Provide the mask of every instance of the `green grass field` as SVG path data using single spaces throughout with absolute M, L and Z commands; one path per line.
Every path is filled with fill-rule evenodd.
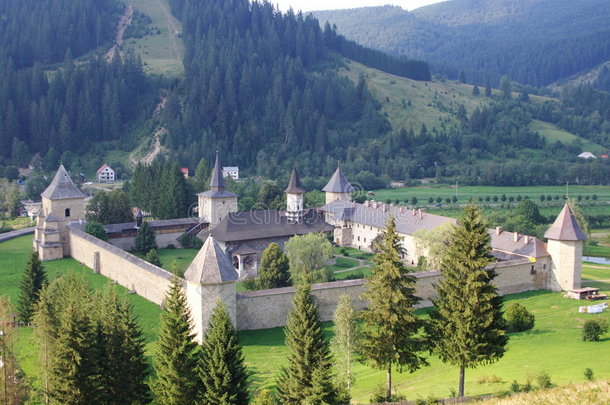
M 584 302 L 562 298 L 564 294 L 540 291 L 511 295 L 506 298 L 507 302 L 517 300 L 536 315 L 536 325 L 533 330 L 512 335 L 506 355 L 497 363 L 466 372 L 466 395 L 492 394 L 507 391 L 512 380 L 524 382 L 527 376 L 543 370 L 549 373 L 554 384 L 583 381 L 583 372 L 586 367 L 593 368 L 596 378 L 610 378 L 610 362 L 604 360 L 610 357 L 610 336 L 606 335 L 601 342 L 582 342 L 580 338 L 582 325 L 586 319 L 603 318 L 610 321 L 610 311 L 602 314 L 580 314 L 577 310 Z M 278 370 L 285 362 L 287 352 L 282 327 L 268 330 L 246 331 L 239 333 L 248 367 L 252 374 L 252 389 L 263 387 L 273 388 Z M 455 367 L 444 365 L 436 358 L 430 357 L 430 366 L 412 374 L 395 372 L 394 383 L 397 390 L 406 394 L 409 399 L 425 398 L 429 396 L 446 397 L 457 384 L 458 371 Z M 31 235 L 0 243 L 0 294 L 10 296 L 14 303 L 19 293 L 19 282 L 31 245 Z M 154 345 L 155 333 L 158 326 L 159 307 L 134 294 L 128 296 L 144 330 L 149 355 Z M 353 395 L 357 403 L 366 403 L 372 392 L 385 381 L 385 373 L 358 363 L 355 367 L 356 379 Z M 105 277 L 95 274 L 72 259 L 64 259 L 45 263 L 50 279 L 67 272 L 80 274 L 88 280 L 92 288 L 100 288 L 111 283 Z M 31 328 L 21 328 L 18 349 L 18 357 L 28 376 L 37 376 L 36 351 L 31 339 Z M 585 264 L 583 274 L 586 284 L 600 287 L 604 293 L 610 293 L 610 266 Z M 476 383 L 478 378 L 491 375 L 499 377 L 504 382 L 490 385 Z M 324 323 L 324 329 L 329 338 L 332 334 L 332 323 Z M 426 309 L 417 312 L 425 317 Z M 120 291 L 125 292 L 124 288 L 114 285 Z
M 135 9 L 140 11 L 151 17 L 152 22 L 151 26 L 159 28 L 160 34 L 149 35 L 138 39 L 128 39 L 125 43 L 125 48 L 140 54 L 149 72 L 155 74 L 161 74 L 165 76 L 174 77 L 182 76 L 184 72 L 182 61 L 184 53 L 184 46 L 181 39 L 182 25 L 171 13 L 167 0 L 133 0 L 129 2 Z
M 592 142 L 559 128 L 554 124 L 533 119 L 529 126 L 532 130 L 537 132 L 545 138 L 550 143 L 557 141 L 567 145 L 572 144 L 576 141 L 582 142 L 581 143 L 583 150 L 591 152 L 595 154 L 603 152 L 607 149 L 602 146 Z
M 170 249 L 164 248 L 157 251 L 162 264 L 162 268 L 172 272 L 172 267 L 174 260 L 176 263 L 179 275 L 183 275 L 187 268 L 193 260 L 198 252 L 198 249 Z M 145 258 L 145 255 L 141 254 L 135 254 L 141 258 Z

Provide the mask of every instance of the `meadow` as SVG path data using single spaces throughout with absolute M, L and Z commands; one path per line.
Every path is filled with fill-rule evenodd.
M 590 367 L 598 378 L 610 378 L 610 363 L 604 360 L 610 357 L 610 336 L 606 335 L 601 342 L 581 342 L 581 329 L 585 319 L 602 318 L 610 321 L 610 311 L 595 315 L 578 313 L 578 307 L 587 303 L 563 298 L 563 294 L 544 291 L 536 291 L 507 296 L 505 302 L 519 301 L 536 315 L 536 325 L 533 330 L 511 334 L 507 352 L 501 360 L 494 364 L 466 371 L 466 395 L 498 394 L 508 391 L 513 380 L 523 383 L 526 379 L 543 370 L 550 375 L 553 383 L 560 385 L 584 380 L 583 373 L 585 368 Z M 251 373 L 252 390 L 263 388 L 273 388 L 278 370 L 284 365 L 287 352 L 282 327 L 265 330 L 239 332 L 239 337 L 243 346 L 246 362 Z M 448 397 L 457 384 L 458 371 L 455 367 L 443 364 L 433 356 L 429 356 L 430 366 L 413 373 L 394 373 L 395 388 L 411 399 L 434 397 Z M 0 243 L 0 295 L 7 295 L 15 303 L 19 292 L 19 282 L 31 245 L 31 235 Z M 153 353 L 160 308 L 136 295 L 128 295 L 145 333 L 148 356 Z M 72 259 L 64 259 L 44 264 L 51 279 L 65 273 L 76 273 L 82 275 L 95 290 L 109 284 L 126 294 L 125 288 L 112 284 L 105 277 L 95 274 Z M 360 363 L 355 365 L 356 381 L 353 392 L 356 403 L 366 403 L 371 395 L 385 380 L 385 373 Z M 27 375 L 34 379 L 38 372 L 36 363 L 37 351 L 31 339 L 32 333 L 31 328 L 19 328 L 18 357 Z M 602 292 L 610 293 L 610 266 L 603 266 L 586 263 L 583 267 L 584 284 L 601 288 Z M 338 262 L 342 270 L 350 269 L 356 259 Z M 326 321 L 323 328 L 329 339 L 332 335 L 332 323 Z M 427 310 L 421 309 L 417 312 L 425 318 Z M 357 255 L 357 251 L 350 251 L 350 257 Z M 491 383 L 480 382 L 493 380 L 502 381 Z

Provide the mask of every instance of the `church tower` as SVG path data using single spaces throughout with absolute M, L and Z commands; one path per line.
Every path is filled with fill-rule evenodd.
M 578 224 L 574 215 L 567 202 L 553 224 L 547 231 L 544 236 L 548 239 L 547 250 L 551 256 L 553 263 L 553 275 L 550 287 L 554 290 L 562 290 L 566 291 L 581 288 L 581 280 L 583 242 L 586 238 L 586 236 Z
M 342 172 L 339 166 L 337 168 L 327 185 L 322 189 L 325 193 L 326 201 L 326 205 L 336 200 L 346 201 L 351 202 L 351 194 L 355 189 L 349 182 Z
M 70 245 L 67 225 L 71 222 L 85 219 L 85 196 L 76 186 L 63 165 L 61 164 L 50 185 L 41 195 L 42 199 L 42 213 L 43 217 L 39 219 L 35 232 L 34 246 L 42 260 L 52 260 L 61 258 L 70 254 Z
M 225 184 L 218 151 L 217 150 L 215 163 L 210 182 L 210 190 L 198 194 L 198 214 L 201 219 L 209 221 L 211 229 L 225 218 L 230 213 L 237 212 L 238 195 L 225 190 Z
M 304 213 L 304 195 L 305 191 L 301 186 L 299 177 L 296 168 L 293 169 L 288 186 L 285 191 L 287 198 L 287 205 L 286 216 L 289 223 L 297 223 L 302 220 Z
M 187 299 L 193 319 L 196 333 L 195 340 L 201 343 L 217 301 L 221 301 L 225 304 L 235 326 L 236 322 L 237 301 L 236 296 L 236 282 L 238 275 L 229 258 L 211 235 L 210 235 L 184 274 Z

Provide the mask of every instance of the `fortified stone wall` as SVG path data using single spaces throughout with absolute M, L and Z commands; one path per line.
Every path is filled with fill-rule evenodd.
M 150 301 L 159 305 L 161 304 L 170 285 L 171 273 L 147 262 L 117 247 L 96 238 L 73 226 L 69 230 L 69 234 L 72 257 L 86 266 L 118 283 Z
M 185 232 L 181 231 L 182 232 L 162 233 L 155 233 L 155 237 L 158 248 L 166 248 L 170 243 L 176 246 L 180 246 L 178 239 Z M 135 246 L 135 237 L 126 237 L 122 238 L 113 238 L 109 239 L 108 243 L 112 244 L 112 245 L 124 250 L 132 250 Z
M 276 289 L 242 292 L 237 295 L 237 330 L 249 330 L 270 328 L 284 326 L 292 307 L 292 301 L 295 291 L 293 287 Z M 526 259 L 495 264 L 497 275 L 494 281 L 501 295 L 547 288 L 550 269 L 550 258 L 545 258 L 534 263 Z M 354 307 L 358 310 L 366 308 L 366 302 L 360 298 L 365 289 L 365 280 L 346 280 L 329 283 L 318 284 L 312 285 L 312 293 L 317 303 L 321 321 L 331 320 L 340 296 L 346 293 L 352 300 Z M 434 284 L 438 284 L 440 277 L 440 272 L 436 271 L 414 273 L 417 280 L 416 295 L 423 299 L 418 307 L 427 307 L 432 305 L 431 299 L 435 296 Z

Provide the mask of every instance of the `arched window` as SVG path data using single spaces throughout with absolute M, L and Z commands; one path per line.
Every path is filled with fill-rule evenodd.
M 70 208 L 66 208 L 65 211 L 65 217 L 70 217 Z

